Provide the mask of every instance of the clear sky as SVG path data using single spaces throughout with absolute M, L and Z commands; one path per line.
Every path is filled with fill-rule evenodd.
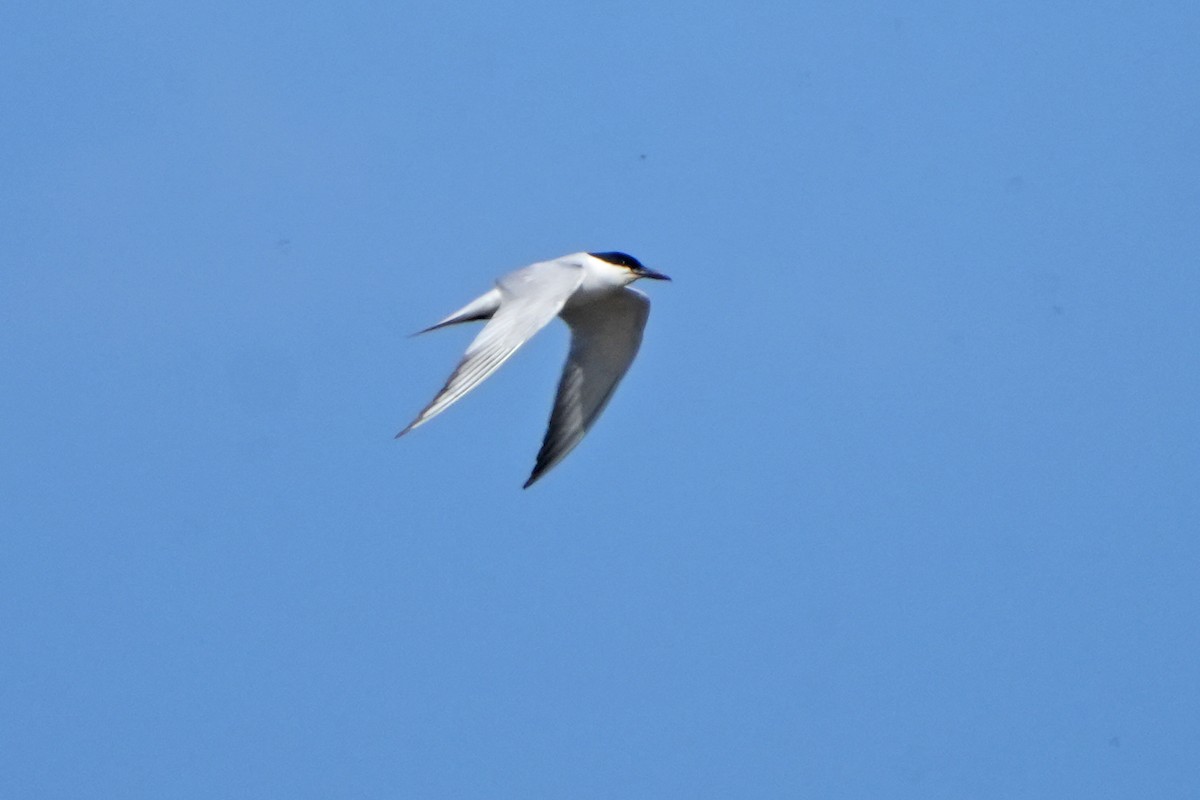
M 965 3 L 530 2 L 509 3 L 6 2 L 0 17 L 0 790 L 3 798 L 1194 798 L 1200 778 L 1200 7 L 1195 2 Z M 503 271 L 577 250 L 626 250 L 676 281 L 645 286 L 654 304 L 641 355 L 589 439 L 536 487 L 522 491 L 543 433 L 568 336 L 557 321 L 466 401 L 400 442 L 392 438 L 434 394 L 474 332 L 462 328 L 406 338 L 487 289 Z

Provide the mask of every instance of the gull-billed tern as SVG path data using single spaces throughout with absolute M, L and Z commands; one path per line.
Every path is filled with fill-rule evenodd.
M 421 333 L 465 322 L 488 320 L 440 392 L 396 438 L 404 435 L 441 413 L 486 379 L 538 331 L 559 315 L 573 333 L 569 353 L 561 376 L 549 425 L 533 471 L 523 487 L 528 488 L 561 460 L 580 442 L 607 404 L 638 351 L 649 312 L 649 298 L 628 285 L 641 278 L 671 280 L 667 276 L 647 268 L 635 258 L 620 252 L 580 252 L 521 268 L 498 279 L 494 288 Z

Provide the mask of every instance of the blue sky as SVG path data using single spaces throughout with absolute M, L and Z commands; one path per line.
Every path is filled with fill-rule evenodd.
M 212 4 L 10 3 L 0 13 L 0 409 L 6 422 L 0 477 L 0 795 L 17 798 L 474 797 L 1170 798 L 1190 796 L 1200 784 L 1200 47 L 1200 11 L 1194 3 L 766 3 Z M 391 438 L 435 392 L 472 334 L 463 329 L 405 338 L 481 293 L 504 270 L 578 250 L 627 250 L 676 281 L 648 286 L 654 305 L 641 356 L 586 442 L 534 489 L 520 491 L 541 439 L 568 337 L 556 322 L 470 398 L 401 442 Z

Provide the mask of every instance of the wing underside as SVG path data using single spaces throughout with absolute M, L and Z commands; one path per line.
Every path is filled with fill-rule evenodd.
M 582 439 L 604 409 L 638 352 L 649 311 L 649 301 L 642 293 L 630 288 L 625 288 L 605 298 L 577 308 L 563 310 L 561 315 L 571 328 L 572 338 L 569 354 L 561 376 L 549 425 L 534 468 L 524 487 L 528 488 L 567 455 Z

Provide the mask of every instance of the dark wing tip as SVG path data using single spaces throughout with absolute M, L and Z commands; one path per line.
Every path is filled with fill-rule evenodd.
M 406 338 L 414 338 L 438 329 L 445 327 L 452 323 L 440 322 L 425 328 L 408 334 Z
M 543 462 L 539 460 L 530 476 L 523 485 L 521 489 L 527 489 L 540 479 L 546 472 L 546 466 Z

